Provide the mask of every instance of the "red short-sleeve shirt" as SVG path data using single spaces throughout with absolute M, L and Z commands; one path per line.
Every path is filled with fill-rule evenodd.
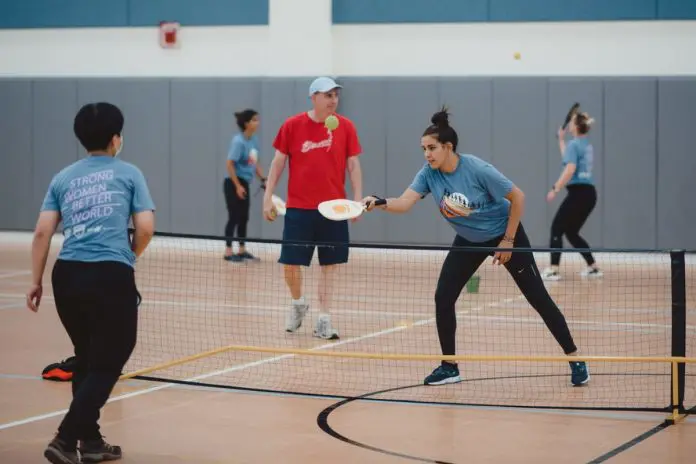
M 307 113 L 303 112 L 287 119 L 279 130 L 273 144 L 275 149 L 288 156 L 289 162 L 289 176 L 288 191 L 286 203 L 288 208 L 317 209 L 319 202 L 346 197 L 345 186 L 345 177 L 347 158 L 359 155 L 362 151 L 354 124 L 347 118 L 336 114 L 340 125 L 333 131 L 329 131 L 324 125 L 311 119 Z

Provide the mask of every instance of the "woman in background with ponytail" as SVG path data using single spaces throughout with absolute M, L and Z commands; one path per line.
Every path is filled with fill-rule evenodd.
M 588 242 L 580 236 L 579 232 L 596 205 L 597 197 L 592 171 L 593 167 L 593 147 L 587 136 L 594 121 L 587 113 L 576 113 L 569 125 L 569 129 L 574 138 L 566 146 L 565 141 L 565 129 L 559 129 L 558 134 L 560 151 L 563 161 L 564 168 L 557 181 L 547 195 L 547 201 L 551 202 L 565 185 L 568 193 L 558 210 L 552 222 L 550 248 L 559 249 L 563 247 L 562 240 L 563 234 L 574 248 L 590 249 Z M 551 267 L 545 269 L 542 275 L 545 280 L 557 281 L 561 279 L 559 268 L 561 252 L 551 252 Z M 580 275 L 586 278 L 597 278 L 603 275 L 602 271 L 598 269 L 591 251 L 581 253 L 588 267 Z
M 243 239 L 247 237 L 247 225 L 249 218 L 250 201 L 249 196 L 249 187 L 255 175 L 261 180 L 263 186 L 265 179 L 258 160 L 258 144 L 255 134 L 259 125 L 258 112 L 252 109 L 246 109 L 243 111 L 235 113 L 236 122 L 241 132 L 233 137 L 226 161 L 226 177 L 224 181 L 224 192 L 228 214 L 228 219 L 225 230 L 226 244 L 224 259 L 233 262 L 241 262 L 245 260 L 257 260 L 257 258 L 247 251 L 243 240 L 239 240 L 239 251 L 235 255 L 232 250 L 232 238 L 236 230 L 238 238 Z
M 571 361 L 578 351 L 563 315 L 546 290 L 531 251 L 505 251 L 520 248 L 530 248 L 530 242 L 520 221 L 524 211 L 524 193 L 492 165 L 475 156 L 457 153 L 458 135 L 449 123 L 447 110 L 443 109 L 432 117 L 432 124 L 422 133 L 421 142 L 426 162 L 409 186 L 399 198 L 389 198 L 376 204 L 377 196 L 366 197 L 363 202 L 369 211 L 376 207 L 392 213 L 405 213 L 428 194 L 432 195 L 441 214 L 457 233 L 442 267 L 435 294 L 436 324 L 442 352 L 446 356 L 455 354 L 456 315 L 455 304 L 464 286 L 489 255 L 493 257 L 493 263 L 504 266 L 530 304 L 542 318 L 546 326 L 569 359 L 571 371 L 571 383 L 576 386 L 586 384 L 590 377 L 585 361 Z M 457 363 L 444 360 L 423 382 L 427 385 L 439 385 L 461 381 Z M 457 247 L 484 248 L 480 251 L 461 251 Z M 497 248 L 496 253 L 485 248 Z

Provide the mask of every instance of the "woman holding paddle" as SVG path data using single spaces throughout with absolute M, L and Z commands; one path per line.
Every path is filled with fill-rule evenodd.
M 513 252 L 515 248 L 530 248 L 530 242 L 520 221 L 524 207 L 524 193 L 492 165 L 474 156 L 457 152 L 458 134 L 449 124 L 447 110 L 443 109 L 432 117 L 432 123 L 423 133 L 421 143 L 426 162 L 409 186 L 399 198 L 381 199 L 371 195 L 362 200 L 368 212 L 376 207 L 392 213 L 404 213 L 410 210 L 417 201 L 431 193 L 443 217 L 456 230 L 456 237 L 442 267 L 435 295 L 437 329 L 443 355 L 455 355 L 456 324 L 455 304 L 464 286 L 487 257 L 493 255 L 493 264 L 504 265 L 529 303 L 539 314 L 566 355 L 575 355 L 578 351 L 564 317 L 546 290 L 531 251 Z M 439 385 L 461 381 L 457 364 L 444 361 L 423 381 L 427 385 Z M 591 376 L 584 361 L 570 361 L 571 383 L 576 386 L 586 384 Z M 482 248 L 481 251 L 460 251 L 456 247 Z

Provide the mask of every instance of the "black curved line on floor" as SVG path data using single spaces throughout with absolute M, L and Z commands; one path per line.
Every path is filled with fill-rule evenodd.
M 600 406 L 560 406 L 538 405 L 527 405 L 455 402 L 384 398 L 372 398 L 367 395 L 354 396 L 336 395 L 277 389 L 270 389 L 249 387 L 173 379 L 152 376 L 140 375 L 131 378 L 138 380 L 194 386 L 206 388 L 213 388 L 260 393 L 280 394 L 342 400 L 356 400 L 383 403 L 396 403 L 422 405 L 463 407 L 484 407 L 510 409 L 556 410 L 569 411 L 602 411 L 625 412 L 649 412 L 668 413 L 672 411 L 670 406 L 660 407 L 622 407 Z M 537 374 L 529 375 L 486 377 L 467 379 L 463 382 L 480 382 L 501 380 L 559 377 L 565 377 L 565 374 Z M 609 373 L 593 373 L 592 376 L 666 376 L 670 374 L 659 374 L 639 373 L 631 374 Z
M 622 453 L 644 441 L 656 434 L 675 424 L 674 419 L 666 419 L 666 420 L 654 427 L 626 442 L 606 453 L 592 460 L 587 464 L 600 464 Z M 683 421 L 690 415 L 696 412 L 696 406 L 694 408 L 681 412 L 684 416 Z
M 328 418 L 331 413 L 340 407 L 355 401 L 377 395 L 416 387 L 424 385 L 418 384 L 393 388 L 369 393 L 352 398 L 348 398 L 329 406 L 319 413 L 317 417 L 317 424 L 321 430 L 331 436 L 349 444 L 380 453 L 416 461 L 439 464 L 453 464 L 446 461 L 419 457 L 405 454 L 380 448 L 353 440 L 342 435 L 334 430 L 328 423 Z

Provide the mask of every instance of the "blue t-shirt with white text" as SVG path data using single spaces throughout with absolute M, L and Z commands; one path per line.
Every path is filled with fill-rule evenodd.
M 567 185 L 585 184 L 594 185 L 593 172 L 593 146 L 586 137 L 572 139 L 566 146 L 563 157 L 563 167 L 570 163 L 576 164 L 576 170 Z
M 256 165 L 258 162 L 258 147 L 257 140 L 255 136 L 248 138 L 242 134 L 238 134 L 233 137 L 228 153 L 227 160 L 234 162 L 235 172 L 237 177 L 244 180 L 248 183 L 252 183 L 256 169 Z M 226 170 L 226 178 L 230 177 Z
M 443 216 L 459 235 L 471 242 L 480 243 L 504 235 L 508 221 L 510 201 L 504 198 L 513 188 L 513 183 L 503 175 L 491 164 L 473 155 L 459 154 L 459 161 L 455 171 L 448 174 L 432 168 L 426 163 L 416 175 L 409 188 L 420 194 L 424 197 L 430 193 Z
M 68 166 L 53 177 L 41 207 L 41 211 L 59 211 L 63 225 L 64 243 L 57 259 L 88 262 L 115 261 L 134 266 L 135 262 L 135 255 L 131 249 L 128 234 L 129 218 L 136 213 L 155 209 L 144 175 L 136 166 L 110 156 L 89 156 Z

